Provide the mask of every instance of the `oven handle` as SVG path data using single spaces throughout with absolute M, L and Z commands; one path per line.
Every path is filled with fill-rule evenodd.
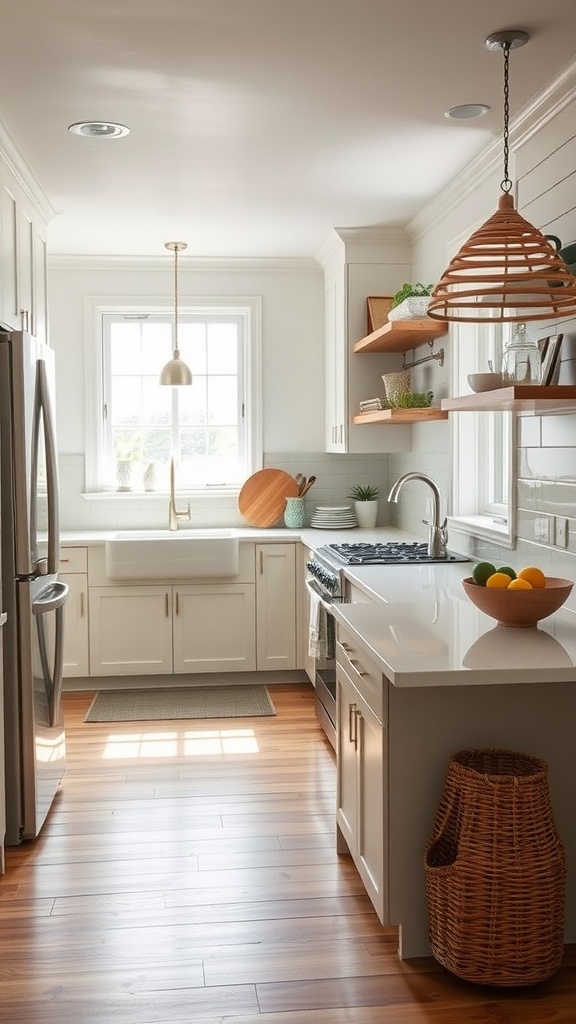
M 325 593 L 314 578 L 305 580 L 307 590 L 312 594 L 318 596 L 320 599 L 321 604 L 326 611 L 330 614 L 332 613 L 332 607 L 336 602 Z

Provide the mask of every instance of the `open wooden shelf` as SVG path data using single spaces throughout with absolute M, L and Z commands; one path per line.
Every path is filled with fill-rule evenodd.
M 355 343 L 354 348 L 354 353 L 387 352 L 404 352 L 433 340 L 447 333 L 447 325 L 443 322 L 438 322 L 428 318 L 415 320 L 395 321 L 388 322 L 378 329 Z
M 439 408 L 411 408 L 407 409 L 392 409 L 368 411 L 357 414 L 353 419 L 354 424 L 405 424 L 435 420 L 443 420 L 448 418 L 448 413 Z
M 527 386 L 514 385 L 491 391 L 441 400 L 441 409 L 448 412 L 457 411 L 513 411 L 534 413 L 560 411 L 568 411 L 572 408 L 576 409 L 576 387 L 564 385 L 543 386 L 525 385 Z

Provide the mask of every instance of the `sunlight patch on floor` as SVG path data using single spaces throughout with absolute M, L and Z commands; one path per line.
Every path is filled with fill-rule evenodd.
M 107 760 L 139 758 L 170 758 L 180 756 L 196 757 L 201 756 L 217 756 L 229 754 L 251 754 L 258 753 L 259 749 L 255 731 L 249 728 L 243 729 L 218 729 L 186 731 L 171 730 L 163 733 L 150 733 L 138 731 L 125 732 L 109 735 L 101 757 Z

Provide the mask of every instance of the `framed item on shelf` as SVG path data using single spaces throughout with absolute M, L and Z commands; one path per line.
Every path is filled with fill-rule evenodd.
M 385 325 L 388 321 L 388 313 L 391 308 L 393 296 L 386 296 L 384 297 L 367 297 L 367 335 L 371 334 Z
M 555 381 L 559 367 L 559 354 L 563 337 L 562 333 L 554 336 L 549 336 L 538 341 L 542 363 L 542 385 L 547 386 L 552 385 Z

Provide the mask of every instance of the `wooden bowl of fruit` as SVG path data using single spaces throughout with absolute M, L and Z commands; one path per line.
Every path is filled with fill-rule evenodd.
M 465 578 L 462 583 L 465 592 L 474 605 L 486 614 L 497 620 L 499 625 L 511 627 L 534 627 L 541 620 L 551 615 L 565 603 L 574 585 L 570 580 L 547 576 L 539 568 L 532 566 L 517 571 L 507 566 L 497 568 L 489 562 L 480 562 L 474 568 L 472 577 Z

